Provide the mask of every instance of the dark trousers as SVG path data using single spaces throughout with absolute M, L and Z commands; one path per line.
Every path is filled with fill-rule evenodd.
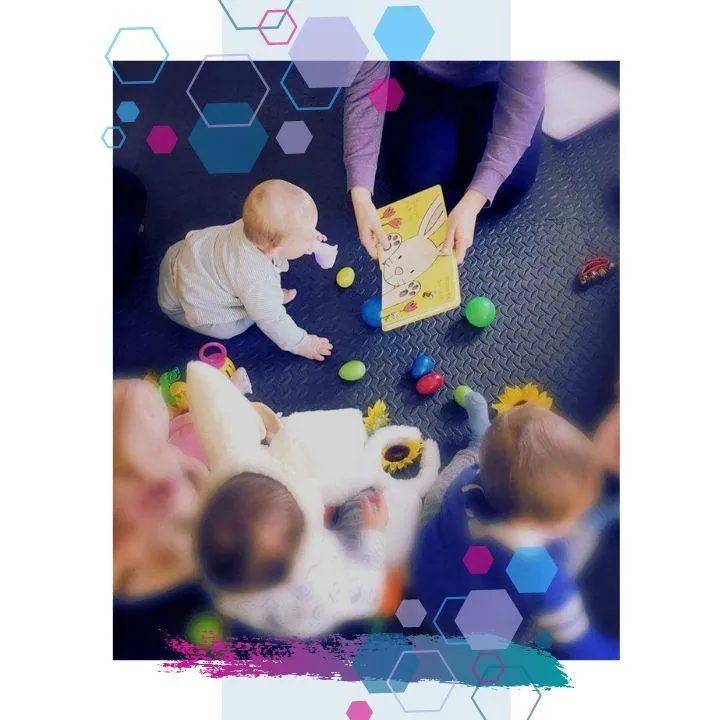
M 452 208 L 462 196 L 469 185 L 485 149 L 492 122 L 498 83 L 488 83 L 472 88 L 455 87 L 422 74 L 409 63 L 392 63 L 392 73 L 406 94 L 397 111 L 386 114 L 383 142 L 383 157 L 393 199 L 401 198 L 437 184 L 442 185 L 448 210 Z M 541 143 L 541 122 L 539 122 L 530 145 L 510 175 L 499 189 L 491 207 L 492 211 L 505 211 L 518 203 L 531 187 L 537 174 Z

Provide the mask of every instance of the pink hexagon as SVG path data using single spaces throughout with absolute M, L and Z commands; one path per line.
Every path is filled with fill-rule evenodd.
M 375 81 L 369 93 L 369 97 L 373 105 L 378 112 L 391 111 L 397 110 L 404 96 L 404 92 L 398 82 L 393 78 L 382 78 Z
M 369 705 L 366 701 L 352 701 L 347 709 L 346 714 L 349 720 L 369 720 L 373 712 Z
M 486 574 L 490 568 L 494 559 L 489 549 L 485 546 L 471 546 L 467 551 L 463 558 L 463 562 L 471 574 Z
M 261 20 L 258 29 L 263 37 L 267 45 L 289 45 L 297 30 L 297 23 L 287 9 L 272 9 L 266 11 Z M 268 27 L 264 26 L 269 17 Z M 286 17 L 289 22 L 286 22 Z
M 154 154 L 170 154 L 173 150 L 178 140 L 177 136 L 172 128 L 167 125 L 157 125 L 152 127 L 146 139 L 146 141 Z
M 499 681 L 505 669 L 505 665 L 498 653 L 487 652 L 485 653 L 479 653 L 474 660 L 471 666 L 472 672 L 480 684 L 493 684 Z

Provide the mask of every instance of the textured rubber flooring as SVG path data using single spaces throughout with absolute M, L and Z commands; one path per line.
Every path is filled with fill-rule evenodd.
M 489 296 L 497 306 L 497 321 L 483 332 L 467 325 L 461 309 L 387 334 L 364 326 L 359 313 L 361 301 L 379 291 L 379 272 L 358 244 L 351 207 L 346 198 L 342 150 L 342 96 L 329 112 L 296 112 L 279 84 L 285 63 L 258 63 L 271 91 L 258 116 L 270 138 L 250 175 L 208 175 L 187 140 L 198 115 L 184 92 L 198 63 L 169 63 L 154 86 L 115 86 L 114 109 L 121 100 L 135 100 L 141 111 L 136 123 L 123 125 L 128 140 L 114 155 L 115 165 L 134 172 L 148 188 L 148 207 L 144 225 L 145 257 L 124 293 L 116 297 L 114 312 L 114 374 L 137 375 L 148 369 L 162 371 L 192 360 L 205 339 L 172 323 L 156 308 L 156 271 L 165 249 L 191 229 L 236 220 L 246 192 L 259 181 L 278 176 L 305 187 L 315 197 L 320 213 L 319 227 L 340 250 L 336 268 L 350 264 L 358 276 L 353 286 L 342 292 L 334 282 L 335 271 L 322 271 L 309 256 L 293 263 L 284 285 L 298 288 L 299 296 L 288 309 L 306 330 L 329 337 L 335 346 L 333 357 L 321 365 L 280 351 L 255 328 L 226 344 L 232 359 L 249 371 L 255 398 L 284 413 L 318 408 L 365 407 L 381 397 L 387 402 L 394 422 L 416 425 L 439 441 L 445 459 L 465 442 L 464 412 L 452 402 L 452 388 L 464 382 L 493 398 L 505 385 L 536 381 L 556 398 L 556 407 L 583 426 L 590 427 L 606 407 L 618 371 L 619 329 L 619 275 L 583 292 L 574 288 L 574 270 L 590 254 L 619 255 L 619 127 L 615 120 L 561 147 L 545 140 L 537 182 L 522 204 L 504 216 L 479 218 L 474 247 L 461 269 L 463 299 L 479 293 Z M 418 352 L 431 354 L 447 386 L 429 399 L 417 395 L 406 371 Z M 287 157 L 274 139 L 284 120 L 305 120 L 314 137 L 305 155 Z M 153 155 L 144 139 L 153 124 L 170 124 L 180 139 L 171 155 Z M 369 369 L 363 381 L 349 385 L 338 378 L 337 369 L 348 359 L 362 359 Z M 377 204 L 389 201 L 381 179 L 378 185 Z M 238 89 L 228 100 L 245 100 Z

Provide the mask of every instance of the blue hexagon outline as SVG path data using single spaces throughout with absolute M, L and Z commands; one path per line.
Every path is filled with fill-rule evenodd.
M 504 670 L 512 669 L 521 670 L 528 679 L 528 685 L 532 686 L 533 690 L 537 693 L 538 697 L 528 715 L 526 720 L 530 720 L 536 709 L 542 697 L 540 690 L 530 677 L 526 669 L 522 666 L 506 666 Z M 478 711 L 484 720 L 488 720 L 487 716 L 484 714 L 475 700 L 475 696 L 480 690 L 487 689 L 493 686 L 484 685 L 476 688 L 471 695 L 471 701 Z M 499 686 L 504 687 L 501 683 Z M 509 685 L 506 687 L 514 687 Z M 526 685 L 521 687 L 526 687 Z
M 234 53 L 230 54 L 216 54 L 206 55 L 201 62 L 186 91 L 186 93 L 197 111 L 200 117 L 209 129 L 216 128 L 243 128 L 250 127 L 254 122 L 270 91 L 270 87 L 267 83 L 249 54 L 245 53 Z M 265 88 L 265 91 L 260 100 L 248 123 L 218 124 L 213 124 L 209 123 L 199 106 L 191 94 L 191 89 L 198 77 L 204 65 L 209 58 L 236 58 L 241 57 L 247 58 Z
M 387 6 L 383 12 L 383 14 L 373 32 L 373 36 L 382 49 L 384 54 L 390 59 L 391 59 L 377 35 L 378 30 L 386 16 L 390 11 L 399 11 L 401 12 L 409 9 L 418 10 L 425 20 L 432 32 L 425 47 L 419 57 L 415 58 L 402 58 L 402 60 L 419 60 L 425 52 L 432 39 L 436 33 L 435 29 L 420 5 L 405 5 L 399 6 L 397 5 Z
M 235 30 L 260 30 L 261 25 L 253 26 L 238 26 L 225 4 L 222 0 L 218 0 L 223 10 L 233 26 Z M 280 28 L 285 18 L 287 13 L 293 5 L 295 0 L 290 0 L 288 4 L 284 9 L 284 12 L 276 26 L 262 26 L 262 29 L 267 30 L 276 30 Z M 273 8 L 277 10 L 282 10 L 283 8 Z
M 391 692 L 405 713 L 441 712 L 454 688 L 458 684 L 458 680 L 454 673 L 445 659 L 442 655 L 439 650 L 433 649 L 420 649 L 402 651 L 387 679 L 386 682 Z M 448 692 L 439 708 L 431 710 L 406 710 L 398 696 L 400 694 L 395 692 L 390 682 L 393 675 L 403 658 L 406 654 L 437 654 L 447 669 L 453 679 Z
M 519 594 L 540 594 L 547 591 L 558 573 L 558 566 L 544 546 L 526 546 L 517 548 L 513 554 L 506 568 L 506 573 Z M 519 552 L 533 550 L 538 551 L 538 555 L 543 555 L 542 562 L 543 566 L 548 566 L 548 560 L 554 569 L 550 578 L 544 590 L 521 590 L 518 586 L 518 580 L 522 581 L 522 573 L 518 576 L 517 565 L 523 562 L 522 558 L 516 559 Z M 534 561 L 539 560 L 535 557 Z
M 153 26 L 134 26 L 132 27 L 125 27 L 119 28 L 105 55 L 106 60 L 110 66 L 121 85 L 145 85 L 154 84 L 157 80 L 169 57 L 169 53 Z M 127 31 L 136 31 L 139 30 L 150 30 L 155 36 L 160 46 L 165 53 L 165 57 L 161 62 L 156 74 L 152 80 L 140 80 L 126 81 L 120 76 L 109 57 L 111 50 L 122 32 Z
M 119 103 L 117 109 L 116 107 L 115 113 L 121 122 L 130 123 L 134 123 L 140 115 L 140 111 L 137 105 L 134 100 L 124 100 Z M 133 105 L 137 113 L 133 120 L 125 120 L 120 116 L 119 111 L 123 105 Z
M 330 110 L 333 106 L 342 89 L 342 86 L 337 88 L 328 105 L 324 106 L 299 106 L 290 91 L 285 82 L 290 71 L 294 64 L 295 63 L 291 61 L 281 79 L 280 84 L 291 102 L 296 111 L 315 111 Z
M 116 150 L 122 148 L 127 138 L 126 134 L 120 126 L 107 126 L 101 136 L 104 145 L 109 149 Z M 119 131 L 122 139 L 118 145 L 108 145 L 105 139 L 105 136 L 108 130 L 115 131 L 115 130 Z
M 437 621 L 447 602 L 451 600 L 466 600 L 468 596 L 449 596 L 443 600 L 436 614 L 433 619 L 433 624 L 447 645 L 468 645 L 467 640 L 464 638 L 452 641 L 447 638 L 438 624 Z

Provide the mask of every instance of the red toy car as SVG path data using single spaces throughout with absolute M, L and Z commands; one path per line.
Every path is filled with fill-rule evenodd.
M 603 279 L 614 270 L 616 266 L 614 261 L 607 257 L 600 256 L 588 258 L 577 271 L 577 280 L 581 287 L 586 287 Z

